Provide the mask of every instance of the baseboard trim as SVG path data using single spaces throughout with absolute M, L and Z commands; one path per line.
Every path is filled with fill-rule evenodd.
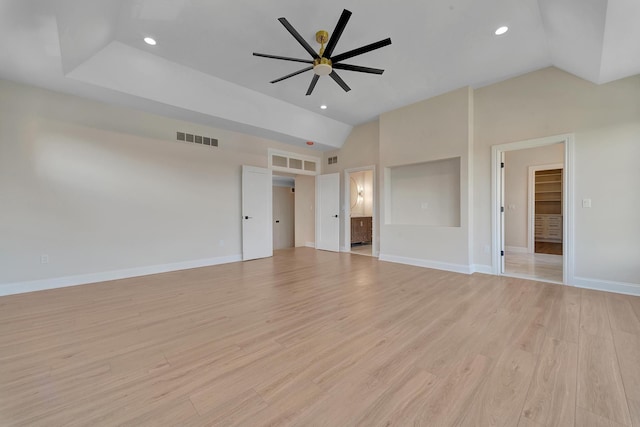
M 230 256 L 195 260 L 166 264 L 148 266 L 94 273 L 54 278 L 12 283 L 0 284 L 0 296 L 10 295 L 87 284 L 106 281 L 123 279 L 182 270 L 194 268 L 204 267 L 242 261 L 242 255 L 234 255 Z
M 315 248 L 315 242 L 306 242 L 305 245 L 306 247 Z
M 473 273 L 479 273 L 493 275 L 493 269 L 491 265 L 482 265 L 476 264 L 472 266 L 473 268 Z
M 505 250 L 506 252 L 519 253 L 528 253 L 528 248 L 526 247 L 509 246 L 505 246 Z
M 640 284 L 637 284 L 621 282 L 609 281 L 597 279 L 592 279 L 580 277 L 573 277 L 572 284 L 577 287 L 588 289 L 611 292 L 616 293 L 636 296 L 640 296 Z
M 473 272 L 471 266 L 467 265 L 456 264 L 430 260 L 419 259 L 390 255 L 381 253 L 378 257 L 380 261 L 385 261 L 421 267 L 466 274 L 470 274 Z

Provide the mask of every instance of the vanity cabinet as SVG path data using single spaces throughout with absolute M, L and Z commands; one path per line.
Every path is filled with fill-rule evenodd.
M 351 244 L 362 243 L 368 243 L 372 242 L 372 217 L 351 217 Z

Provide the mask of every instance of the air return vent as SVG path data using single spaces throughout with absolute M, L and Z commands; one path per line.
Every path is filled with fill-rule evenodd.
M 280 151 L 269 149 L 269 168 L 273 170 L 295 174 L 316 175 L 319 173 L 321 164 L 321 159 L 316 157 L 302 155 L 296 153 Z
M 184 132 L 176 132 L 176 140 L 209 146 L 218 147 L 218 141 L 217 139 L 205 136 L 197 135 L 192 134 Z

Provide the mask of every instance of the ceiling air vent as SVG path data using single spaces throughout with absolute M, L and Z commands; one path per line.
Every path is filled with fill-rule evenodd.
M 218 140 L 214 138 L 205 136 L 191 134 L 184 132 L 176 132 L 176 140 L 199 144 L 214 147 L 218 147 Z

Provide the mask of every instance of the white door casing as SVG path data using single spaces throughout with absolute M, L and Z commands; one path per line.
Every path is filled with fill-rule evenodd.
M 339 217 L 340 208 L 339 204 L 340 190 L 340 173 L 320 175 L 316 176 L 316 249 L 339 252 L 340 216 Z
M 575 251 L 574 244 L 574 169 L 575 143 L 573 134 L 566 134 L 496 145 L 491 147 L 492 169 L 491 181 L 492 217 L 492 248 L 500 247 L 501 233 L 501 218 L 500 205 L 501 178 L 500 163 L 504 152 L 509 151 L 533 148 L 560 143 L 564 143 L 563 183 L 562 195 L 563 251 L 563 285 L 574 285 L 574 255 Z M 503 270 L 501 267 L 500 252 L 494 250 L 492 256 L 492 273 L 501 276 Z M 538 281 L 544 280 L 537 278 Z
M 351 243 L 351 235 L 350 231 L 351 225 L 351 186 L 350 177 L 352 173 L 363 171 L 372 171 L 373 176 L 372 185 L 372 256 L 376 257 L 378 256 L 376 235 L 377 231 L 377 193 L 376 169 L 375 165 L 345 169 L 344 174 L 344 178 L 345 182 L 343 192 L 344 190 L 344 197 L 343 201 L 344 205 L 344 219 L 343 217 L 344 237 L 343 246 L 345 251 L 350 251 Z
M 260 258 L 271 257 L 273 253 L 272 202 L 272 174 L 271 170 L 257 167 L 242 165 L 242 257 L 244 261 Z

